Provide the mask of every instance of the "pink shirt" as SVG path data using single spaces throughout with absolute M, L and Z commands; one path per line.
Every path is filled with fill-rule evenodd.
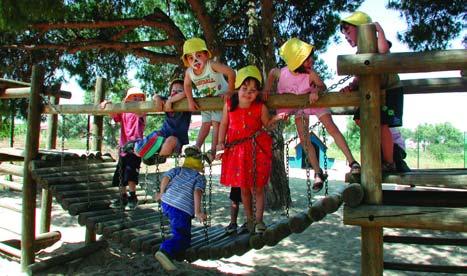
M 316 92 L 317 88 L 310 85 L 310 80 L 309 74 L 301 73 L 295 75 L 286 67 L 280 69 L 280 74 L 277 89 L 278 94 L 290 93 L 298 95 L 307 94 L 311 92 Z M 288 108 L 282 108 L 276 110 L 278 114 L 285 113 L 289 114 L 302 115 L 315 115 L 319 118 L 321 116 L 325 114 L 330 114 L 329 109 L 325 108 L 306 108 L 301 110 Z
M 120 138 L 119 143 L 120 148 L 129 141 L 144 137 L 144 133 L 146 114 L 140 116 L 134 113 L 121 113 L 113 116 L 114 121 L 121 124 Z

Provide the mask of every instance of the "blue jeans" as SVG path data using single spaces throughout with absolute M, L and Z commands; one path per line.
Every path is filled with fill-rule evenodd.
M 170 257 L 175 258 L 181 253 L 182 253 L 191 246 L 191 215 L 163 202 L 162 203 L 162 208 L 163 212 L 169 219 L 172 232 L 172 238 L 166 240 L 161 244 L 160 249 L 169 255 Z

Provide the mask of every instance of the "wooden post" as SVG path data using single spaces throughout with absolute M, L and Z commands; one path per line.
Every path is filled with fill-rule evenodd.
M 360 126 L 362 171 L 361 176 L 361 182 L 364 189 L 364 201 L 369 204 L 382 204 L 381 165 L 381 150 L 380 105 L 380 80 L 378 75 L 359 75 L 359 81 L 360 103 L 360 117 L 361 119 Z M 362 275 L 383 275 L 383 234 L 382 227 L 361 227 L 361 237 L 362 241 L 361 246 L 362 255 L 361 266 Z M 376 31 L 374 24 L 366 24 L 358 27 L 358 53 L 377 53 Z
M 94 116 L 91 128 L 92 141 L 91 150 L 96 151 L 102 151 L 102 145 L 103 123 L 103 116 Z M 99 105 L 105 98 L 104 79 L 100 77 L 96 79 L 94 99 L 94 104 Z
M 47 189 L 42 189 L 41 204 L 40 233 L 45 233 L 50 231 L 51 220 L 52 200 L 52 196 L 51 192 Z M 56 149 L 57 128 L 58 120 L 58 114 L 49 114 L 47 120 L 47 134 L 46 149 Z M 50 103 L 58 106 L 60 98 L 56 96 L 49 96 Z
M 25 147 L 23 187 L 22 200 L 22 237 L 21 242 L 22 246 L 21 251 L 21 268 L 25 272 L 29 265 L 35 262 L 34 246 L 35 234 L 35 219 L 36 197 L 36 184 L 29 170 L 29 163 L 38 156 L 39 143 L 41 108 L 40 96 L 43 85 L 43 79 L 44 75 L 41 67 L 34 65 L 32 68 L 31 93 L 29 99 L 27 126 L 27 131 Z

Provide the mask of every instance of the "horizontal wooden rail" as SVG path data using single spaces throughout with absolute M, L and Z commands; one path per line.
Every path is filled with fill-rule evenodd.
M 400 263 L 392 262 L 384 262 L 384 269 L 392 270 L 411 271 L 427 272 L 450 273 L 467 273 L 467 266 L 455 266 L 437 265 L 415 264 Z
M 29 97 L 31 88 L 29 87 L 21 87 L 17 88 L 8 88 L 4 90 L 0 90 L 0 99 L 12 99 L 27 98 Z M 55 96 L 59 95 L 61 99 L 62 98 L 69 99 L 72 97 L 72 93 L 68 91 L 59 90 L 52 91 L 54 90 L 46 90 L 44 95 L 51 95 Z
M 371 205 L 362 205 L 355 208 L 344 208 L 344 224 L 351 225 L 356 225 L 368 227 L 407 228 L 441 230 L 467 232 L 467 209 L 463 208 L 426 207 L 400 206 L 389 206 L 381 205 L 377 206 Z
M 462 92 L 467 92 L 467 78 L 463 77 L 454 77 L 450 78 L 441 78 L 419 79 L 409 79 L 401 81 L 403 86 L 403 92 L 405 95 L 410 94 L 441 93 Z
M 271 95 L 266 103 L 268 107 L 273 109 L 278 108 L 303 108 L 308 107 L 355 106 L 359 106 L 359 96 L 356 91 L 351 93 L 327 93 L 321 94 L 319 100 L 312 105 L 309 104 L 308 95 L 295 95 L 291 94 Z M 59 113 L 66 114 L 81 114 L 104 115 L 113 113 L 132 112 L 165 112 L 160 108 L 160 104 L 153 101 L 148 101 L 144 102 L 136 102 L 108 104 L 104 110 L 97 105 L 88 104 L 86 105 L 67 105 L 45 106 L 43 112 L 47 114 L 55 114 Z M 223 106 L 223 100 L 219 97 L 208 97 L 204 98 L 199 98 L 195 99 L 199 106 L 201 111 L 208 110 L 222 110 Z M 183 99 L 173 105 L 174 111 L 189 111 L 187 100 Z
M 401 236 L 385 235 L 383 238 L 383 242 L 388 243 L 397 243 L 408 244 L 431 245 L 442 245 L 463 246 L 467 246 L 467 239 L 455 238 L 447 238 L 425 237 L 421 237 Z
M 373 74 L 396 73 L 414 73 L 440 71 L 457 70 L 463 70 L 467 69 L 467 50 L 461 49 L 456 50 L 446 50 L 438 51 L 416 52 L 393 53 L 381 54 L 365 54 L 343 55 L 339 55 L 337 59 L 337 73 L 340 75 L 358 75 Z

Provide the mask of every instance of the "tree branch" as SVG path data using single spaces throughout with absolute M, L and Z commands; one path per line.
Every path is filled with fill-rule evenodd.
M 208 15 L 206 11 L 206 7 L 200 1 L 196 0 L 188 0 L 187 2 L 189 3 L 203 30 L 204 34 L 206 40 L 208 45 L 211 46 L 210 50 L 212 51 L 214 56 L 219 56 L 220 52 L 219 48 L 216 42 L 217 41 L 217 37 L 212 18 Z

